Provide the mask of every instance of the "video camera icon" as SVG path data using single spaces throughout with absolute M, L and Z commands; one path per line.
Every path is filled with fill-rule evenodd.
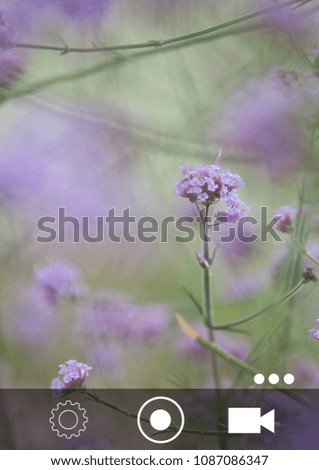
M 261 408 L 255 407 L 250 407 L 248 408 L 242 407 L 238 408 L 228 408 L 228 432 L 232 434 L 236 433 L 243 434 L 260 434 L 262 427 L 268 430 L 273 433 L 275 432 L 275 411 L 274 409 L 263 415 L 261 413 Z

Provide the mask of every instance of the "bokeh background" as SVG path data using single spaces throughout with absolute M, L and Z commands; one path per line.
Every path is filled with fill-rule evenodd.
M 250 214 L 259 220 L 260 206 L 267 207 L 270 219 L 281 206 L 289 205 L 299 210 L 294 222 L 294 234 L 315 258 L 319 256 L 318 135 L 319 84 L 318 1 L 298 2 L 269 10 L 214 33 L 168 47 L 159 45 L 161 40 L 199 31 L 278 3 L 260 0 L 52 0 L 0 1 L 14 31 L 14 43 L 74 47 L 85 47 L 158 41 L 158 46 L 147 49 L 92 53 L 67 53 L 23 47 L 0 50 L 1 147 L 0 158 L 0 275 L 0 384 L 2 388 L 48 388 L 60 364 L 72 358 L 92 366 L 88 380 L 89 386 L 106 388 L 213 387 L 209 354 L 182 335 L 175 318 L 177 312 L 202 331 L 201 319 L 185 289 L 201 302 L 202 274 L 194 253 L 200 249 L 199 238 L 190 243 L 174 243 L 175 228 L 170 229 L 168 243 L 123 242 L 73 243 L 70 231 L 65 243 L 37 243 L 37 220 L 43 216 L 57 217 L 58 209 L 64 207 L 68 216 L 88 216 L 93 233 L 96 219 L 115 207 L 117 213 L 128 207 L 135 216 L 151 215 L 159 220 L 166 216 L 194 215 L 194 207 L 187 201 L 174 196 L 173 184 L 181 178 L 180 164 L 213 164 L 221 147 L 221 165 L 242 176 L 246 184 L 239 195 L 251 208 Z M 222 332 L 217 335 L 217 344 L 266 373 L 294 373 L 298 387 L 317 387 L 319 379 L 318 343 L 307 338 L 318 316 L 318 287 L 309 283 L 295 298 L 270 311 L 238 332 Z M 216 322 L 222 323 L 244 317 L 285 294 L 300 280 L 303 267 L 309 264 L 289 241 L 289 234 L 282 234 L 282 240 L 245 244 L 237 240 L 218 249 L 212 275 Z M 224 387 L 251 386 L 253 381 L 224 363 L 222 383 Z

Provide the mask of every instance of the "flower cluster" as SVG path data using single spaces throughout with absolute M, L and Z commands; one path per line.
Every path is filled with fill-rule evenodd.
M 318 327 L 319 326 L 315 327 L 309 330 L 309 339 L 319 340 L 319 331 Z M 319 325 L 319 319 L 318 319 L 316 321 Z
M 38 270 L 35 277 L 36 284 L 43 289 L 46 294 L 49 301 L 54 304 L 63 299 L 75 299 L 80 297 L 84 292 L 84 286 L 83 286 L 81 274 L 77 268 L 69 264 L 61 263 L 55 263 L 48 266 L 43 267 Z
M 89 374 L 89 372 L 93 368 L 72 358 L 65 363 L 60 365 L 59 373 L 58 377 L 53 379 L 51 385 L 51 389 L 56 390 L 60 390 L 80 388 Z
M 221 200 L 226 203 L 227 211 L 218 213 L 218 217 L 223 217 L 227 221 L 235 221 L 242 217 L 249 208 L 238 198 L 237 189 L 244 186 L 244 182 L 240 176 L 222 168 L 216 164 L 211 165 L 182 166 L 183 178 L 175 186 L 175 195 L 186 198 L 193 203 L 200 203 L 208 206 Z
M 280 218 L 276 224 L 277 229 L 282 232 L 286 233 L 287 232 L 291 232 L 293 228 L 293 223 L 297 213 L 297 209 L 288 205 L 282 207 L 278 209 L 276 213 L 276 217 L 280 217 Z

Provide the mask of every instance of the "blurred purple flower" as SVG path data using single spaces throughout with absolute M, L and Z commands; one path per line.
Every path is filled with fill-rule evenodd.
M 282 247 L 281 247 L 274 250 L 271 257 L 270 268 L 270 274 L 272 278 L 276 277 L 282 273 L 283 269 L 283 267 L 287 264 L 289 257 L 289 252 L 288 248 L 286 246 Z
M 65 299 L 77 299 L 86 291 L 83 284 L 81 272 L 75 267 L 70 264 L 62 263 L 55 263 L 38 269 L 35 275 L 35 282 L 46 294 L 48 299 L 53 306 L 60 300 Z
M 107 292 L 97 296 L 81 309 L 83 313 L 79 326 L 80 330 L 90 335 L 94 338 L 105 337 L 116 337 L 121 338 L 135 342 L 154 340 L 164 334 L 168 329 L 171 317 L 169 308 L 161 304 L 151 304 L 139 305 L 134 303 L 132 299 L 128 296 L 112 292 Z
M 233 280 L 228 283 L 225 290 L 224 297 L 230 301 L 238 301 L 255 295 L 267 286 L 269 282 L 267 278 L 261 278 L 257 276 L 247 276 L 237 280 Z
M 121 378 L 124 374 L 124 363 L 123 352 L 120 346 L 112 342 L 106 345 L 104 341 L 95 340 L 93 345 L 86 341 L 84 346 L 86 349 L 86 355 L 89 361 L 93 366 L 97 373 L 101 372 L 105 373 L 106 371 L 109 378 Z
M 72 389 L 79 388 L 83 385 L 85 380 L 89 374 L 89 372 L 93 368 L 89 366 L 76 360 L 71 359 L 60 365 L 59 376 L 53 379 L 51 383 L 51 389 L 55 390 Z
M 311 360 L 304 357 L 298 357 L 293 361 L 293 365 L 290 370 L 293 372 L 295 379 L 294 387 L 298 388 L 317 388 L 319 381 L 319 368 L 317 362 Z
M 280 231 L 285 233 L 290 232 L 293 230 L 293 223 L 297 213 L 297 209 L 291 206 L 287 205 L 280 208 L 276 211 L 276 215 L 274 216 L 280 216 L 280 218 L 276 224 L 277 229 Z
M 181 354 L 187 358 L 198 360 L 206 360 L 210 355 L 209 351 L 199 343 L 193 340 L 184 334 L 179 332 L 178 337 L 174 342 L 174 348 L 178 354 Z M 197 322 L 198 323 L 192 323 L 192 326 L 202 337 L 207 338 L 208 335 L 206 327 L 201 323 Z
M 45 8 L 55 8 L 64 14 L 68 17 L 77 20 L 81 20 L 86 21 L 91 18 L 92 19 L 98 19 L 103 16 L 110 4 L 114 0 L 27 0 L 30 7 L 39 10 Z
M 314 15 L 316 12 L 312 5 L 305 5 L 301 7 L 293 9 L 294 8 L 288 6 L 284 7 L 280 7 L 272 2 L 268 3 L 274 7 L 263 16 L 263 21 L 266 25 L 278 28 L 285 32 L 296 35 L 298 40 L 302 39 L 315 33 L 315 26 Z
M 256 252 L 257 248 L 257 242 L 249 242 L 247 239 L 253 235 L 253 232 L 249 225 L 249 227 L 245 228 L 245 236 L 247 240 L 242 239 L 238 236 L 238 232 L 236 230 L 233 240 L 224 242 L 223 241 L 224 230 L 219 232 L 220 240 L 220 248 L 224 257 L 229 263 L 233 267 L 238 265 L 238 263 L 245 261 L 246 264 L 248 260 Z M 229 234 L 225 230 L 225 235 Z M 242 269 L 242 265 L 240 264 L 240 269 Z
M 270 78 L 273 82 L 275 86 L 277 85 L 279 89 L 285 89 L 285 88 L 289 89 L 294 84 L 292 83 L 298 82 L 299 77 L 299 73 L 293 70 L 288 70 L 284 68 L 273 66 L 271 66 L 269 72 L 269 76 Z
M 243 158 L 264 164 L 272 171 L 286 171 L 296 167 L 301 159 L 307 155 L 308 143 L 306 136 L 306 125 L 312 121 L 316 108 L 313 89 L 309 88 L 303 83 L 295 87 L 278 87 L 278 80 L 268 76 L 265 80 L 249 82 L 245 91 L 241 92 L 226 105 L 224 113 L 219 117 L 219 121 L 215 126 L 217 130 L 214 139 L 220 140 L 221 144 L 225 147 L 244 154 Z
M 52 306 L 48 301 L 42 290 L 38 289 L 37 287 L 33 287 L 22 292 L 13 307 L 10 319 L 14 336 L 17 339 L 28 347 L 36 347 L 39 345 L 47 344 L 52 334 L 52 331 L 54 323 L 54 316 Z
M 67 15 L 73 18 L 78 19 L 82 19 L 84 20 L 90 17 L 98 19 L 104 14 L 107 8 L 110 4 L 112 0 L 53 0 L 62 11 Z
M 171 318 L 171 313 L 168 307 L 162 304 L 151 303 L 144 305 L 136 305 L 132 311 L 132 317 L 130 328 L 130 336 L 139 341 L 151 341 L 167 332 L 168 330 Z
M 29 135 L 29 139 L 22 139 L 18 142 L 12 140 L 7 148 L 4 143 L 0 165 L 0 199 L 7 202 L 25 202 L 36 192 L 41 188 L 42 184 L 44 169 L 43 161 L 27 147 L 32 144 L 32 140 Z M 1 70 L 0 76 L 5 71 Z M 0 66 L 1 64 L 1 54 L 0 56 Z
M 234 336 L 234 334 L 228 334 L 221 332 L 216 332 L 216 342 L 220 347 L 224 349 L 230 354 L 242 360 L 246 360 L 250 350 L 250 344 L 244 339 Z
M 8 88 L 12 86 L 23 72 L 24 70 L 24 64 L 19 55 L 15 52 L 11 50 L 8 50 L 0 53 L 0 87 Z
M 319 327 L 317 324 L 317 326 L 309 330 L 309 339 L 319 340 Z M 316 321 L 319 325 L 319 319 L 318 319 Z
M 14 35 L 14 32 L 9 22 L 7 9 L 3 6 L 0 5 L 0 49 L 5 49 L 10 48 Z

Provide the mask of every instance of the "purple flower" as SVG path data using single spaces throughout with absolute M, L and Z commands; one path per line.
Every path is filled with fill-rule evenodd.
M 175 195 L 186 198 L 193 203 L 200 203 L 208 206 L 221 200 L 225 202 L 227 209 L 226 217 L 230 220 L 237 220 L 244 215 L 248 208 L 238 197 L 236 191 L 239 188 L 244 186 L 244 182 L 240 176 L 232 173 L 228 170 L 221 169 L 219 164 L 211 165 L 185 166 L 181 167 L 183 174 L 182 180 L 175 184 Z
M 249 206 L 239 199 L 237 195 L 233 194 L 226 202 L 227 208 L 228 208 L 227 212 L 225 211 L 220 211 L 215 214 L 215 217 L 219 223 L 236 223 L 240 219 L 246 215 L 247 211 L 250 210 Z
M 60 378 L 57 377 L 53 379 L 51 383 L 51 389 L 54 390 L 63 390 L 65 388 L 65 384 L 64 383 Z
M 226 260 L 230 265 L 233 268 L 235 264 L 239 266 L 242 271 L 242 262 L 248 263 L 246 262 L 250 260 L 255 253 L 256 255 L 257 247 L 259 247 L 258 242 L 254 241 L 254 233 L 251 227 L 247 226 L 245 229 L 244 238 L 238 234 L 238 231 L 234 232 L 234 237 L 233 235 L 232 240 L 224 239 L 229 233 L 228 229 L 221 227 L 221 230 L 219 232 L 220 248 Z
M 59 376 L 53 379 L 51 383 L 51 389 L 55 389 L 59 390 L 80 388 L 89 374 L 89 372 L 93 368 L 89 366 L 76 360 L 71 359 L 65 363 L 60 365 Z
M 129 340 L 134 343 L 154 340 L 164 334 L 168 329 L 171 316 L 170 312 L 167 306 L 160 304 L 149 304 L 141 305 L 134 303 L 130 297 L 120 293 L 112 292 L 107 292 L 99 295 L 94 299 L 89 301 L 82 309 L 83 314 L 79 325 L 79 329 L 94 338 L 115 337 L 121 338 L 125 340 Z
M 66 299 L 78 299 L 85 291 L 82 281 L 82 277 L 80 271 L 72 265 L 64 263 L 55 263 L 48 266 L 43 267 L 37 270 L 35 277 L 36 284 L 42 288 L 47 295 L 48 300 L 53 304 L 56 304 L 59 300 Z
M 309 6 L 305 5 L 301 7 L 294 9 L 288 6 L 282 8 L 278 3 L 277 7 L 273 2 L 268 4 L 274 7 L 263 16 L 264 23 L 268 26 L 272 26 L 280 29 L 286 33 L 294 34 L 297 40 L 304 39 L 308 36 L 315 34 L 315 23 L 314 19 L 315 11 Z
M 224 295 L 226 300 L 231 301 L 238 301 L 255 295 L 266 287 L 269 282 L 267 279 L 256 276 L 247 276 L 245 277 L 241 277 L 241 279 L 235 280 L 231 280 L 226 286 Z
M 319 331 L 318 326 L 315 327 L 309 330 L 309 339 L 319 340 Z M 318 319 L 316 321 L 319 325 L 319 319 Z
M 112 0 L 43 0 L 29 0 L 29 6 L 34 9 L 38 10 L 42 8 L 46 8 L 51 7 L 55 8 L 60 11 L 68 17 L 77 20 L 81 20 L 85 21 L 91 18 L 95 19 L 99 19 L 105 12 Z
M 87 351 L 87 357 L 93 366 L 97 373 L 101 372 L 104 373 L 107 371 L 108 378 L 116 379 L 121 378 L 125 375 L 125 364 L 123 351 L 120 345 L 115 343 L 114 341 L 107 344 L 105 344 L 105 341 L 96 341 L 95 339 L 94 344 L 90 344 L 90 342 L 85 344 Z
M 276 217 L 280 217 L 280 218 L 276 224 L 276 226 L 280 231 L 285 233 L 287 232 L 291 232 L 293 229 L 293 223 L 297 213 L 297 209 L 291 206 L 287 205 L 282 207 L 278 209 L 276 213 Z
M 288 70 L 284 68 L 273 66 L 270 68 L 269 75 L 270 79 L 272 80 L 274 84 L 277 84 L 278 88 L 282 89 L 291 87 L 294 83 L 298 82 L 299 77 L 300 77 L 298 72 L 292 70 Z
M 0 87 L 10 88 L 22 73 L 24 69 L 23 60 L 22 62 L 21 57 L 11 50 L 8 50 L 0 53 Z
M 181 196 L 187 198 L 192 202 L 199 202 L 208 205 L 216 202 L 223 198 L 226 200 L 229 198 L 233 191 L 240 187 L 244 186 L 243 180 L 238 175 L 230 173 L 228 170 L 223 170 L 217 165 L 201 165 L 197 166 L 182 166 L 183 177 L 182 180 L 175 185 L 175 195 Z
M 245 160 L 255 164 L 263 164 L 274 172 L 291 170 L 296 167 L 299 161 L 307 154 L 308 144 L 306 133 L 306 125 L 311 123 L 316 111 L 316 103 L 313 88 L 302 82 L 292 86 L 278 86 L 278 78 L 268 77 L 260 81 L 255 80 L 248 83 L 245 89 L 227 103 L 224 112 L 214 126 L 217 130 L 213 135 L 214 140 L 218 139 L 222 145 L 233 151 L 243 153 Z
M 57 4 L 64 13 L 69 16 L 73 18 L 79 19 L 94 18 L 100 18 L 105 12 L 110 3 L 110 0 L 55 0 Z
M 52 337 L 52 332 L 54 328 L 54 312 L 51 305 L 43 291 L 36 286 L 23 291 L 20 295 L 14 302 L 12 309 L 12 315 L 10 315 L 10 322 L 12 326 L 12 333 L 19 342 L 29 349 L 37 350 L 37 347 L 47 345 Z
M 0 5 L 0 49 L 6 49 L 11 47 L 12 39 L 13 41 L 14 34 L 13 30 L 8 20 L 6 8 Z
M 169 309 L 166 305 L 153 303 L 143 305 L 136 305 L 132 311 L 131 321 L 129 335 L 137 340 L 146 341 L 151 341 L 157 338 L 167 332 L 171 318 L 171 314 Z
M 292 365 L 290 371 L 294 373 L 295 379 L 295 388 L 316 388 L 319 382 L 319 372 L 317 362 L 305 357 L 299 357 L 293 358 Z

